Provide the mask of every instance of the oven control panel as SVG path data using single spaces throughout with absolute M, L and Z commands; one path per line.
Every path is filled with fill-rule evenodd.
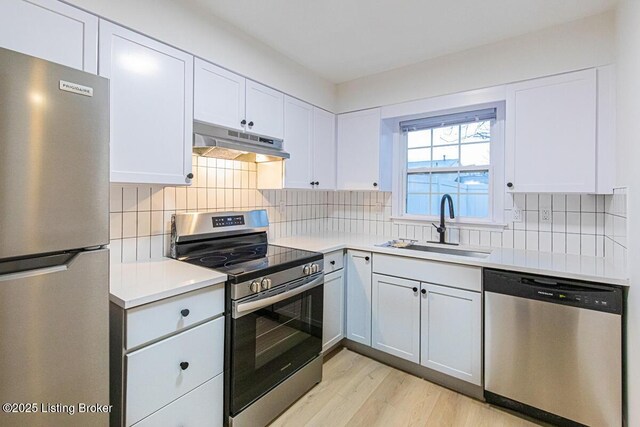
M 245 220 L 244 215 L 231 215 L 233 216 L 228 216 L 212 217 L 213 228 L 225 227 L 232 226 L 245 225 Z

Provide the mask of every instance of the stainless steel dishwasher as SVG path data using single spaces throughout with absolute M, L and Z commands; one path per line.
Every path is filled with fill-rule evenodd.
M 623 288 L 592 283 L 484 269 L 485 356 L 485 397 L 488 402 L 509 408 L 558 425 L 622 426 L 622 332 Z

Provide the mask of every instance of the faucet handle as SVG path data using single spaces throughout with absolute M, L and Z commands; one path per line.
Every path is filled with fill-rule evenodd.
M 442 233 L 446 230 L 445 229 L 444 227 L 441 227 L 433 223 L 432 224 L 436 229 L 438 233 Z

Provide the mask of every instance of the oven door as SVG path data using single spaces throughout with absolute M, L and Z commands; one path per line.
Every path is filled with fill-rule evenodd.
M 234 302 L 231 322 L 230 351 L 230 413 L 232 417 L 291 375 L 321 353 L 324 273 L 290 283 L 283 292 L 275 291 L 268 295 L 253 296 Z

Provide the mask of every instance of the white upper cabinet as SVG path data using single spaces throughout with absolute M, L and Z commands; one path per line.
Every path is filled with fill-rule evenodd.
M 250 80 L 246 80 L 246 121 L 247 119 L 246 131 L 252 133 L 263 136 L 279 139 L 283 139 L 284 135 L 284 94 L 280 92 Z
M 173 185 L 190 183 L 192 155 L 193 101 L 193 56 L 111 23 L 100 20 L 100 75 L 110 79 L 111 182 L 146 183 Z
M 313 157 L 313 174 L 314 188 L 325 190 L 336 190 L 336 152 L 335 115 L 331 113 L 318 108 L 314 107 L 312 159 Z
M 368 190 L 391 191 L 391 144 L 386 143 L 381 137 L 381 117 L 379 108 L 372 109 L 338 115 L 337 162 L 337 190 Z
M 506 103 L 506 182 L 508 191 L 540 193 L 596 193 L 597 111 L 597 74 L 595 69 L 581 71 L 521 82 L 507 86 Z
M 197 58 L 195 58 L 194 119 L 200 121 L 244 132 L 245 127 L 242 123 L 245 119 L 245 89 L 246 79 L 238 75 Z
M 269 138 L 283 139 L 285 131 L 284 126 L 285 95 L 280 92 L 231 72 L 196 57 L 195 64 L 194 119 L 203 122 Z
M 285 121 L 284 132 L 284 149 L 291 155 L 290 159 L 285 161 L 285 171 L 284 184 L 285 188 L 313 188 L 312 152 L 314 119 L 313 106 L 286 95 L 284 103 L 284 117 Z
M 415 363 L 419 363 L 420 355 L 420 282 L 393 277 L 373 274 L 372 327 L 372 347 L 374 348 Z
M 54 0 L 3 0 L 0 4 L 0 47 L 12 50 L 92 73 L 97 73 L 98 20 L 97 17 L 65 4 Z

